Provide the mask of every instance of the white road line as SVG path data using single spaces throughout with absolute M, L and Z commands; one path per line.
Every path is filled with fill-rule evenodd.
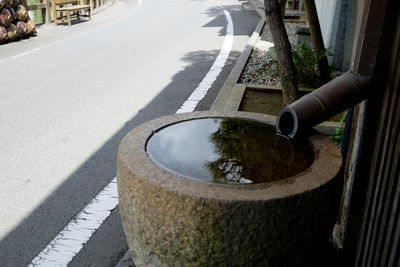
M 25 56 L 27 55 L 35 52 L 41 50 L 41 48 L 35 48 L 37 49 L 33 49 L 29 51 L 27 51 L 23 53 L 19 54 L 15 56 L 10 57 L 10 59 L 14 59 Z
M 77 214 L 55 238 L 36 256 L 28 266 L 30 267 L 37 266 L 47 266 L 52 267 L 63 266 L 67 266 L 71 261 L 79 252 L 83 246 L 91 237 L 96 230 L 100 227 L 103 222 L 110 214 L 113 209 L 117 207 L 118 203 L 117 178 L 115 177 L 86 207 Z M 191 112 L 195 109 L 199 101 L 204 98 L 210 88 L 217 78 L 225 64 L 231 50 L 233 42 L 233 23 L 229 12 L 224 9 L 224 14 L 227 21 L 227 31 L 222 48 L 214 63 L 207 74 L 189 98 L 176 113 Z
M 30 267 L 37 266 L 46 266 L 51 267 L 62 266 L 66 266 L 81 249 L 86 242 L 90 239 L 92 235 L 100 226 L 105 219 L 109 216 L 111 212 L 118 204 L 117 179 L 115 176 L 114 179 L 82 210 L 67 225 L 32 261 L 28 266 Z
M 233 42 L 233 37 L 234 31 L 232 19 L 228 11 L 224 9 L 224 14 L 227 21 L 227 29 L 223 45 L 221 50 L 214 63 L 211 67 L 209 71 L 197 87 L 176 113 L 181 113 L 190 112 L 194 111 L 199 102 L 205 97 L 208 91 L 211 87 L 221 72 L 228 58 L 232 48 Z
M 38 51 L 47 49 L 48 47 L 53 46 L 57 44 L 61 43 L 59 40 L 48 45 L 43 46 L 39 48 L 32 49 L 16 55 L 15 56 L 11 56 L 6 58 L 3 58 L 3 60 L 0 60 L 0 62 L 3 61 L 11 60 L 15 59 L 20 58 L 27 55 L 32 54 Z

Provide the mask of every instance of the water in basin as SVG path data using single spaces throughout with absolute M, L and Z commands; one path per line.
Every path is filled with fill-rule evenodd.
M 154 162 L 163 168 L 180 176 L 201 181 L 234 184 L 257 183 L 263 183 L 280 180 L 294 175 L 307 169 L 313 161 L 313 150 L 306 140 L 298 139 L 294 142 L 276 135 L 275 127 L 259 122 L 242 119 L 220 118 L 206 118 L 179 122 L 156 131 L 148 140 L 146 146 L 146 152 Z

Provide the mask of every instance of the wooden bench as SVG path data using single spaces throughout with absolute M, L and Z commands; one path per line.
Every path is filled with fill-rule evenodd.
M 75 17 L 79 20 L 81 16 L 86 17 L 88 17 L 91 21 L 92 0 L 90 0 L 90 5 L 84 4 L 84 0 L 52 0 L 52 4 L 53 16 L 55 24 L 58 25 L 58 23 L 67 21 L 69 26 L 71 26 L 71 16 Z M 87 10 L 87 14 L 82 14 L 79 12 Z M 60 16 L 56 15 L 59 11 Z

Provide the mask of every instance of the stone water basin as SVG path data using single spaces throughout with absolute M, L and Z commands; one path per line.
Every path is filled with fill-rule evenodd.
M 164 117 L 143 124 L 131 131 L 123 140 L 119 148 L 117 174 L 121 217 L 133 260 L 136 266 L 273 266 L 311 264 L 320 247 L 328 238 L 333 228 L 339 197 L 337 176 L 342 162 L 340 153 L 334 144 L 322 135 L 312 131 L 308 136 L 291 142 L 275 135 L 274 118 L 267 115 L 243 112 L 222 113 L 208 112 L 195 112 Z

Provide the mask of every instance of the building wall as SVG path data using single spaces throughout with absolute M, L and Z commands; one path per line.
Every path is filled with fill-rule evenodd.
M 325 47 L 328 48 L 333 55 L 328 58 L 330 64 L 339 70 L 346 71 L 350 69 L 354 38 L 354 34 L 356 29 L 356 25 L 358 6 L 357 0 L 315 0 L 318 15 Z
M 328 47 L 330 43 L 333 24 L 334 19 L 335 15 L 336 7 L 337 2 L 342 0 L 315 0 L 318 16 L 320 21 L 320 25 L 324 42 L 325 46 Z

